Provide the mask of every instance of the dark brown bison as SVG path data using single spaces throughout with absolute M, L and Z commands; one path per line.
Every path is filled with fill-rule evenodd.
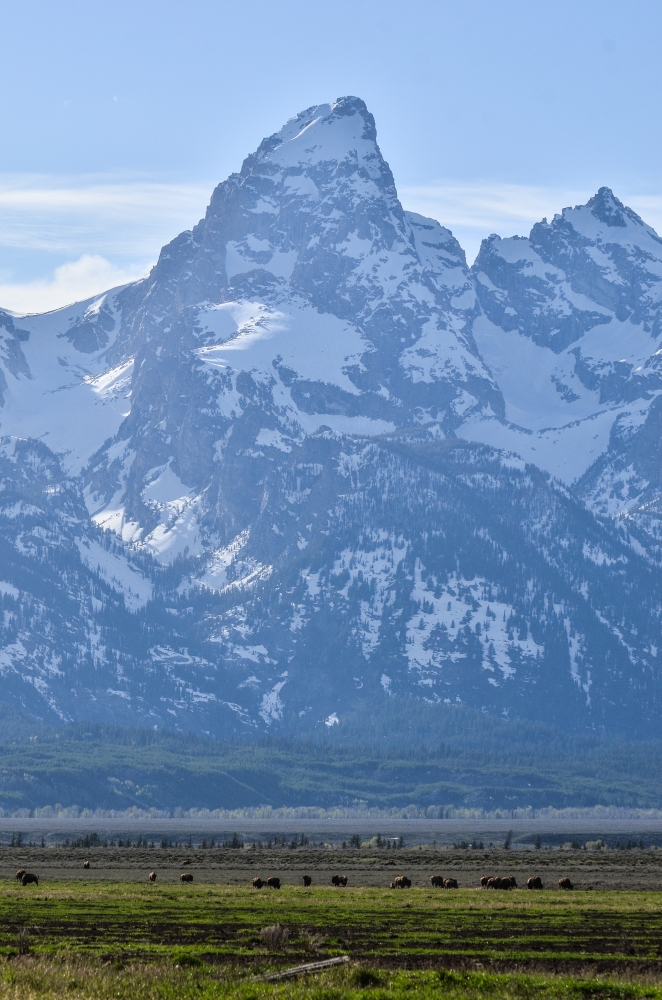
M 527 879 L 526 887 L 530 890 L 543 890 L 543 884 L 540 876 L 534 876 Z
M 38 885 L 39 879 L 37 875 L 31 873 L 25 872 L 22 877 L 21 882 L 22 885 L 25 886 L 33 883 Z
M 303 883 L 305 887 L 310 887 L 312 883 L 312 877 L 309 875 L 303 875 Z
M 444 888 L 444 880 L 443 876 L 436 875 L 434 876 L 430 876 L 430 883 L 432 887 Z
M 267 878 L 266 882 L 266 886 L 275 889 L 281 889 L 281 883 L 279 878 L 271 876 Z
M 252 886 L 257 889 L 260 889 L 265 886 L 266 883 L 260 877 L 256 877 L 252 879 Z
M 482 888 L 487 888 L 490 881 L 492 877 L 487 876 L 483 876 L 480 880 L 480 884 Z
M 345 887 L 347 884 L 347 876 L 343 875 L 334 875 L 331 880 L 331 884 L 337 887 Z
M 502 877 L 496 876 L 488 879 L 486 887 L 497 890 L 503 889 L 504 890 L 509 890 L 516 886 L 516 880 L 512 877 Z
M 157 878 L 157 873 L 153 871 L 149 873 L 149 881 L 151 882 L 155 882 Z
M 90 869 L 90 862 L 88 861 L 84 861 L 83 866 L 84 869 Z
M 445 878 L 444 881 L 444 889 L 458 889 L 458 883 L 455 878 Z
M 193 880 L 193 874 L 189 873 L 181 873 L 180 876 L 180 883 L 191 883 Z
M 17 881 L 21 881 L 26 871 L 25 869 L 19 869 L 15 874 L 15 878 Z
M 574 885 L 568 877 L 564 877 L 559 879 L 558 883 L 559 889 L 565 889 L 570 890 L 574 889 Z
M 399 889 L 403 889 L 411 887 L 412 884 L 410 879 L 405 876 L 399 876 L 394 880 L 393 884 L 394 888 Z

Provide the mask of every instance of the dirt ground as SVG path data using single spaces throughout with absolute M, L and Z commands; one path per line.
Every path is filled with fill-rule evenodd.
M 365 849 L 352 851 L 313 849 L 242 850 L 214 849 L 109 848 L 75 849 L 58 847 L 32 848 L 0 848 L 0 880 L 13 879 L 16 869 L 23 868 L 39 875 L 40 883 L 65 880 L 130 882 L 147 880 L 150 871 L 155 871 L 159 882 L 176 882 L 182 872 L 191 872 L 196 882 L 222 884 L 247 884 L 255 877 L 279 876 L 284 884 L 301 884 L 303 875 L 310 874 L 314 884 L 328 884 L 335 873 L 346 874 L 351 886 L 387 886 L 396 875 L 404 874 L 411 878 L 413 885 L 429 885 L 430 875 L 455 876 L 461 888 L 477 887 L 482 875 L 514 875 L 521 889 L 529 876 L 539 874 L 546 888 L 556 888 L 559 878 L 568 875 L 578 890 L 662 890 L 662 850 L 593 851 L 577 850 L 430 850 L 406 849 L 389 851 Z M 90 869 L 83 869 L 84 860 L 90 860 Z

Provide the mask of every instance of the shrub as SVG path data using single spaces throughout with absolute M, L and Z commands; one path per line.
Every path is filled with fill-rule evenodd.
M 277 949 L 282 947 L 289 936 L 289 930 L 285 927 L 279 924 L 275 924 L 261 929 L 260 933 L 260 937 L 263 943 L 270 949 Z

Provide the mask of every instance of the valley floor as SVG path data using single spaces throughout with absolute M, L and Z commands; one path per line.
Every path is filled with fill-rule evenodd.
M 385 865 L 386 858 L 362 866 L 347 852 L 318 852 L 317 866 L 312 852 L 220 852 L 213 864 L 208 852 L 122 849 L 89 850 L 90 870 L 82 870 L 83 852 L 48 849 L 25 852 L 3 850 L 0 859 L 4 878 L 0 890 L 0 998 L 73 996 L 83 998 L 235 998 L 241 1000 L 288 998 L 399 1000 L 404 997 L 539 997 L 662 998 L 662 870 L 640 852 L 614 853 L 601 871 L 594 859 L 546 858 L 544 852 L 484 852 L 480 873 L 514 873 L 521 887 L 527 874 L 540 873 L 549 890 L 498 892 L 474 888 L 478 869 L 461 868 L 457 852 L 398 851 L 396 867 Z M 281 982 L 254 981 L 254 976 L 339 955 L 350 956 L 346 966 Z M 435 890 L 429 887 L 429 874 L 456 875 L 461 887 L 458 891 Z M 39 885 L 20 886 L 11 876 L 19 862 L 41 876 Z M 281 890 L 251 889 L 250 876 L 280 875 Z M 551 888 L 559 874 L 569 874 L 579 888 L 570 893 Z M 399 873 L 411 876 L 410 890 L 390 891 L 388 881 Z M 333 870 L 348 874 L 349 887 L 336 889 L 327 883 Z M 304 859 L 314 884 L 308 889 L 301 884 Z M 243 867 L 227 867 L 230 854 L 242 855 Z M 179 884 L 180 871 L 193 873 L 192 884 Z M 149 870 L 158 872 L 155 884 L 147 881 Z
M 68 848 L 64 847 L 0 848 L 0 878 L 11 879 L 17 869 L 24 868 L 40 875 L 40 889 L 67 881 L 82 886 L 104 883 L 142 883 L 153 869 L 157 873 L 158 885 L 179 883 L 180 872 L 190 871 L 196 883 L 212 886 L 250 887 L 253 876 L 278 876 L 288 891 L 297 892 L 306 873 L 313 877 L 313 890 L 324 893 L 334 872 L 347 874 L 349 887 L 387 888 L 396 874 L 409 875 L 414 887 L 430 891 L 429 876 L 438 874 L 457 878 L 460 889 L 477 889 L 482 875 L 514 875 L 521 890 L 529 876 L 539 874 L 546 889 L 556 889 L 558 879 L 568 875 L 579 891 L 636 890 L 662 890 L 662 850 L 488 850 L 473 850 L 425 847 L 399 850 L 370 849 L 352 850 L 309 848 L 266 850 L 184 847 L 177 848 L 121 847 Z M 83 860 L 90 860 L 90 869 L 83 870 Z

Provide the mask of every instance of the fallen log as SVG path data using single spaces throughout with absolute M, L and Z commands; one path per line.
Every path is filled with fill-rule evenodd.
M 350 958 L 349 954 L 328 959 L 306 964 L 272 973 L 268 973 L 258 976 L 252 977 L 251 981 L 255 982 L 260 981 L 271 981 L 289 978 L 293 978 L 300 975 L 321 970 L 348 962 Z

